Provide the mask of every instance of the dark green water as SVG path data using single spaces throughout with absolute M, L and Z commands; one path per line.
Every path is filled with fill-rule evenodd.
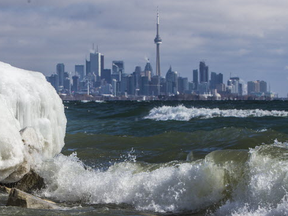
M 66 145 L 63 151 L 66 154 L 77 149 L 78 156 L 85 161 L 90 161 L 97 165 L 110 162 L 119 159 L 119 155 L 125 154 L 133 148 L 138 160 L 153 163 L 168 162 L 172 160 L 185 160 L 189 152 L 193 151 L 195 158 L 202 158 L 211 151 L 222 149 L 245 149 L 247 150 L 263 143 L 270 144 L 274 143 L 275 138 L 282 143 L 288 139 L 288 116 L 281 117 L 270 115 L 273 110 L 288 112 L 288 103 L 279 101 L 268 102 L 230 101 L 179 101 L 135 102 L 119 101 L 101 103 L 91 102 L 87 103 L 75 102 L 65 103 L 68 121 L 66 141 Z M 166 116 L 171 116 L 170 120 L 161 120 L 161 116 L 156 120 L 146 118 L 153 108 L 159 108 L 168 106 L 168 111 L 162 115 L 162 119 Z M 215 113 L 213 109 L 219 109 L 227 112 L 234 111 L 230 117 L 217 116 L 217 114 L 210 118 L 205 117 Z M 189 120 L 180 120 L 182 115 L 187 115 L 191 112 L 190 108 L 195 108 L 195 117 L 190 116 Z M 171 109 L 182 106 L 188 108 L 188 110 L 179 109 L 175 111 Z M 262 113 L 263 116 L 257 118 L 257 113 Z M 196 112 L 203 108 L 207 109 L 199 113 Z M 238 113 L 243 110 L 245 113 Z M 264 111 L 256 111 L 260 109 Z
M 17 212 L 10 208 L 6 211 L 10 214 L 25 215 L 210 215 L 288 215 L 288 104 L 284 101 L 169 101 L 135 102 L 124 101 L 99 103 L 93 101 L 88 103 L 80 102 L 65 103 L 65 110 L 68 121 L 65 143 L 62 154 L 44 164 L 38 172 L 44 177 L 47 186 L 45 190 L 38 192 L 38 195 L 54 200 L 66 207 L 60 211 L 50 211 L 28 210 Z

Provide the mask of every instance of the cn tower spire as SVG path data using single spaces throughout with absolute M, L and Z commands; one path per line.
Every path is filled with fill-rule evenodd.
M 157 27 L 156 25 L 157 31 L 157 35 L 159 38 L 159 12 L 157 8 Z
M 157 7 L 157 14 L 156 31 L 156 36 L 154 40 L 154 41 L 156 45 L 156 76 L 161 76 L 160 67 L 160 45 L 162 42 L 162 40 L 159 35 L 159 12 Z

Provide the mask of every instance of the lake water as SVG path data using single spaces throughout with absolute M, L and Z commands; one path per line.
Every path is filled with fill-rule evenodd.
M 61 210 L 27 210 L 11 207 L 0 207 L 0 213 L 8 215 L 193 215 L 288 215 L 288 132 L 288 103 L 284 101 L 162 101 L 140 102 L 122 101 L 98 102 L 64 102 L 68 122 L 65 146 L 60 155 L 40 165 L 38 171 L 44 178 L 48 187 L 36 194 L 61 203 L 65 207 Z

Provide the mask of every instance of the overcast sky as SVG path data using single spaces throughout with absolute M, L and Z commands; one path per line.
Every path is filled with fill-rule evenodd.
M 288 92 L 288 0 L 162 0 L 0 0 L 0 60 L 18 67 L 43 72 L 46 76 L 56 72 L 56 63 L 64 63 L 67 71 L 74 71 L 74 64 L 84 64 L 94 43 L 99 46 L 99 51 L 105 55 L 105 68 L 112 68 L 112 60 L 123 60 L 125 64 L 125 72 L 131 74 L 138 65 L 144 68 L 146 62 L 145 58 L 149 58 L 155 73 L 155 55 L 156 47 L 154 43 L 156 32 L 156 13 L 158 5 L 160 14 L 160 35 L 163 42 L 160 47 L 161 59 L 161 73 L 164 77 L 170 66 L 182 76 L 192 80 L 192 70 L 199 68 L 199 61 L 204 60 L 209 67 L 209 72 L 223 73 L 225 84 L 230 75 L 238 76 L 245 81 L 263 80 L 269 82 L 272 91 L 279 93 L 279 96 L 286 96 Z

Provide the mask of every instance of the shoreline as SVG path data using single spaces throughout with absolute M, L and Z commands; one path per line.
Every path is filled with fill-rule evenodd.
M 192 95 L 184 94 L 168 96 L 164 95 L 157 96 L 105 96 L 107 95 L 99 96 L 95 96 L 84 94 L 67 95 L 63 94 L 59 94 L 60 98 L 64 101 L 84 101 L 82 102 L 97 101 L 101 102 L 104 101 L 158 101 L 238 101 L 236 100 L 243 101 L 280 101 L 278 100 L 284 101 L 288 100 L 288 98 L 278 98 L 264 97 L 259 97 L 248 95 L 241 96 L 229 95 L 224 96 L 220 98 L 210 95 Z

